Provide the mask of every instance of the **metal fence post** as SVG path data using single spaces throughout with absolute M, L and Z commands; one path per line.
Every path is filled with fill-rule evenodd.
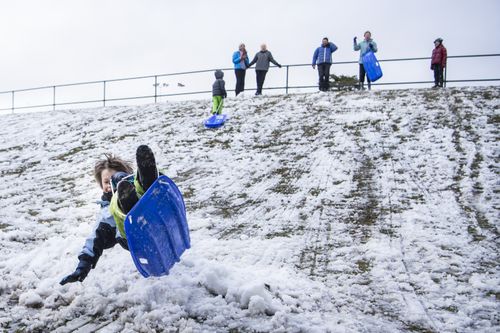
M 14 108 L 15 110 L 14 103 L 14 96 L 15 92 L 13 90 L 12 92 L 11 107 L 12 113 L 14 113 Z
M 288 94 L 289 78 L 289 65 L 287 65 L 286 68 L 286 94 Z
M 53 86 L 53 111 L 55 111 L 56 103 L 56 86 Z
M 106 106 L 106 81 L 103 81 L 103 106 Z
M 444 69 L 444 81 L 443 79 L 444 83 L 444 87 L 446 87 L 447 79 L 447 70 L 448 64 L 446 64 L 446 67 Z
M 154 96 L 154 101 L 156 105 L 157 102 L 157 90 L 158 84 L 157 79 L 157 75 L 155 75 L 155 80 L 154 87 L 155 91 Z

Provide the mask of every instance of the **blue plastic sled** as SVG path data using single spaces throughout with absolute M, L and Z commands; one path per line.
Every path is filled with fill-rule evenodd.
M 363 64 L 368 78 L 369 78 L 371 82 L 375 82 L 383 76 L 382 70 L 378 61 L 375 55 L 372 51 L 368 51 L 362 58 Z
M 138 271 L 145 277 L 167 275 L 174 264 L 179 261 L 183 252 L 190 247 L 190 239 L 186 216 L 186 210 L 182 195 L 173 181 L 165 176 L 160 176 L 151 186 L 125 218 L 125 228 L 129 249 Z
M 226 114 L 223 114 L 219 115 L 213 115 L 208 118 L 204 123 L 207 128 L 216 128 L 221 126 L 225 123 L 227 116 Z

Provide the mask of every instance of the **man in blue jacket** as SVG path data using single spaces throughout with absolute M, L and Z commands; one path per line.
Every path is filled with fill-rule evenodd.
M 319 83 L 319 87 L 320 91 L 329 91 L 329 85 L 330 69 L 332 62 L 332 53 L 338 49 L 336 45 L 329 41 L 326 36 L 322 41 L 322 45 L 315 50 L 313 57 L 312 66 L 314 70 L 318 65 Z

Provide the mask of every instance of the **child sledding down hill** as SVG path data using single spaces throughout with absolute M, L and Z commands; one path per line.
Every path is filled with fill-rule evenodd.
M 86 241 L 84 246 L 78 257 L 79 263 L 75 271 L 61 280 L 60 285 L 72 282 L 83 281 L 91 269 L 95 267 L 104 249 L 111 248 L 118 243 L 125 249 L 128 250 L 124 227 L 124 220 L 126 215 L 159 176 L 154 155 L 149 146 L 141 145 L 136 150 L 137 171 L 134 175 L 131 165 L 127 162 L 110 154 L 105 155 L 105 159 L 98 161 L 94 169 L 94 175 L 97 182 L 103 191 L 100 203 L 100 211 L 97 218 L 97 222 L 90 236 Z

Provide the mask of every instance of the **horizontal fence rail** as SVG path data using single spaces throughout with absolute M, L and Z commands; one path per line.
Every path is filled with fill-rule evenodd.
M 44 108 L 51 108 L 55 110 L 56 106 L 60 106 L 101 103 L 106 107 L 106 102 L 111 102 L 146 99 L 152 99 L 156 103 L 159 98 L 166 98 L 176 96 L 192 96 L 204 94 L 210 94 L 212 90 L 204 90 L 174 93 L 159 93 L 158 90 L 159 85 L 158 80 L 160 78 L 182 76 L 188 76 L 213 72 L 217 69 L 206 69 L 200 70 L 179 72 L 151 75 L 92 81 L 53 85 L 5 91 L 0 92 L 0 96 L 10 95 L 10 102 L 11 106 L 7 108 L 0 108 L 0 111 L 12 111 L 25 109 Z M 106 97 L 107 86 L 111 83 L 135 81 L 147 79 L 154 80 L 154 90 L 151 94 L 113 98 Z M 57 102 L 57 90 L 62 88 L 73 87 L 90 86 L 97 85 L 101 86 L 101 94 L 102 98 L 96 99 L 89 99 L 61 102 Z M 16 106 L 16 94 L 44 90 L 51 90 L 52 94 L 51 98 L 53 102 L 44 104 L 21 106 Z M 317 84 L 313 85 L 293 85 L 289 84 L 290 74 L 290 68 L 311 67 L 310 63 L 306 64 L 295 64 L 281 65 L 286 71 L 285 83 L 282 85 L 266 87 L 265 90 L 283 90 L 287 94 L 292 90 L 318 88 Z M 461 83 L 484 82 L 500 82 L 500 77 L 494 78 L 482 78 L 472 79 L 470 78 L 446 80 L 448 70 L 445 67 L 445 83 Z M 427 80 L 421 81 L 378 82 L 371 85 L 373 86 L 404 86 L 409 85 L 432 84 L 434 81 Z M 431 57 L 413 57 L 409 58 L 379 59 L 380 63 L 421 61 L 425 60 L 430 61 Z M 473 55 L 460 55 L 448 56 L 448 59 L 461 59 L 472 58 L 470 59 L 500 57 L 500 54 L 475 54 Z M 333 65 L 339 65 L 358 64 L 358 61 L 342 61 L 338 62 L 333 62 Z M 217 68 L 226 71 L 232 71 L 234 68 Z M 228 92 L 235 92 L 231 89 L 227 89 Z

